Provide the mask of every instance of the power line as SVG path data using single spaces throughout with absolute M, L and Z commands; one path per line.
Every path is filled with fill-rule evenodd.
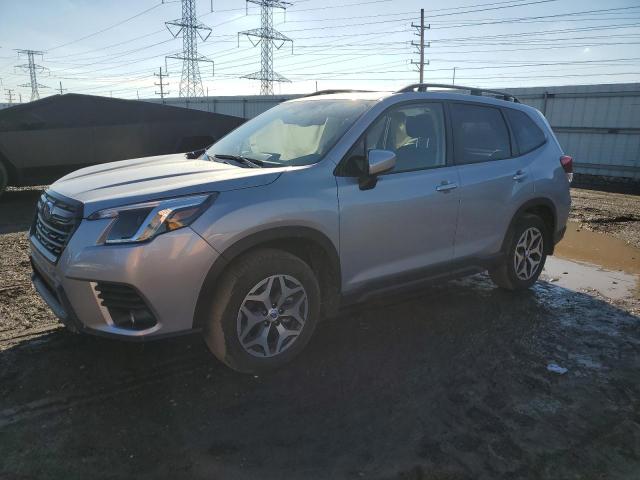
M 155 9 L 161 6 L 163 3 L 159 3 L 132 16 L 125 19 L 114 24 L 92 33 L 79 38 L 56 46 L 49 49 L 48 52 L 76 43 L 100 34 L 110 30 L 114 28 L 130 21 Z

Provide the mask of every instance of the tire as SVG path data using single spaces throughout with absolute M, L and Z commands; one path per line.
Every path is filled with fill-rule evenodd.
M 258 373 L 277 368 L 289 362 L 301 352 L 309 341 L 319 320 L 320 310 L 320 290 L 317 279 L 310 267 L 298 257 L 278 249 L 260 249 L 242 256 L 233 263 L 223 275 L 208 308 L 208 315 L 204 327 L 204 338 L 209 348 L 217 358 L 234 370 L 245 373 Z M 268 300 L 270 308 L 263 302 Z
M 8 184 L 8 173 L 6 168 L 2 162 L 1 160 L 0 162 L 0 195 L 1 197 L 4 192 Z
M 489 270 L 490 277 L 498 287 L 512 291 L 530 288 L 538 279 L 546 261 L 546 244 L 550 241 L 546 226 L 541 217 L 527 214 L 518 219 L 509 234 L 505 250 L 505 260 L 499 265 Z

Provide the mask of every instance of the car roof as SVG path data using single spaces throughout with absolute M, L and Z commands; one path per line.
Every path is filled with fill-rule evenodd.
M 400 100 L 418 100 L 422 99 L 439 100 L 452 100 L 472 102 L 504 107 L 509 107 L 521 110 L 536 110 L 534 108 L 516 101 L 476 94 L 467 93 L 463 90 L 449 90 L 444 88 L 440 90 L 418 91 L 372 91 L 350 90 L 331 90 L 324 92 L 319 92 L 289 100 L 290 102 L 303 101 L 338 100 L 366 100 L 379 102 L 394 97 Z

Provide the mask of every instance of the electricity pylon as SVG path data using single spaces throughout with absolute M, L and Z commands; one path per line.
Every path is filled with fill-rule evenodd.
M 35 55 L 39 55 L 42 57 L 43 53 L 42 51 L 26 50 L 19 49 L 21 50 L 17 50 L 19 56 L 22 55 L 26 55 L 28 60 L 28 64 L 19 65 L 16 67 L 29 72 L 30 77 L 30 84 L 19 85 L 22 87 L 31 87 L 31 102 L 40 98 L 38 88 L 49 88 L 46 86 L 38 83 L 37 78 L 37 72 L 41 72 L 45 70 L 45 67 L 36 64 L 34 58 Z
M 260 95 L 273 95 L 273 82 L 291 82 L 287 78 L 275 72 L 273 66 L 273 48 L 280 49 L 287 42 L 291 42 L 293 51 L 293 40 L 273 28 L 273 12 L 274 8 L 280 8 L 284 10 L 292 4 L 288 2 L 280 0 L 246 0 L 248 8 L 248 2 L 261 6 L 261 27 L 256 29 L 249 30 L 238 33 L 238 44 L 240 35 L 247 36 L 254 47 L 261 43 L 261 68 L 259 72 L 243 76 L 243 78 L 252 79 L 261 81 Z
M 182 15 L 181 19 L 177 19 L 169 22 L 165 22 L 166 27 L 175 39 L 182 33 L 183 45 L 183 50 L 181 54 L 172 55 L 165 58 L 165 65 L 168 58 L 183 60 L 183 65 L 182 74 L 179 91 L 179 96 L 188 98 L 193 97 L 204 96 L 204 91 L 201 78 L 199 66 L 199 62 L 210 62 L 212 66 L 212 76 L 214 65 L 213 61 L 197 53 L 197 36 L 204 42 L 211 36 L 212 29 L 198 21 L 196 13 L 196 5 L 195 0 L 182 0 Z M 167 64 L 164 69 L 168 71 Z

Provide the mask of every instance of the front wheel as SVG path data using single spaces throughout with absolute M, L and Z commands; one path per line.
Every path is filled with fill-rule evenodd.
M 221 279 L 220 285 L 211 301 L 208 318 L 204 330 L 205 341 L 216 357 L 235 370 L 246 373 L 255 373 L 279 367 L 293 359 L 306 346 L 315 329 L 320 312 L 320 291 L 317 280 L 312 270 L 303 260 L 289 253 L 274 249 L 262 249 L 250 253 L 235 261 Z
M 542 271 L 546 260 L 545 242 L 548 238 L 545 225 L 541 218 L 535 215 L 524 215 L 516 223 L 509 237 L 505 252 L 505 259 L 500 265 L 489 270 L 490 277 L 497 286 L 510 290 L 516 290 L 529 288 L 536 282 Z

